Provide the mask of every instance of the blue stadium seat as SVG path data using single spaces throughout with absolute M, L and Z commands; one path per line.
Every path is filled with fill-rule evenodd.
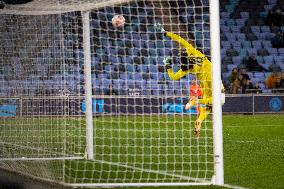
M 109 58 L 110 62 L 114 63 L 114 64 L 122 62 L 120 58 L 121 57 L 119 57 L 115 55 L 109 55 Z
M 260 26 L 261 32 L 271 32 L 270 27 L 268 26 Z
M 176 89 L 175 91 L 174 89 L 174 94 L 178 96 L 181 96 L 182 94 L 182 93 L 181 89 Z
M 113 87 L 115 88 L 116 87 L 120 89 L 124 87 L 125 83 L 125 80 L 121 79 L 117 79 L 113 80 Z
M 127 72 L 135 72 L 135 66 L 131 64 L 127 64 L 126 67 Z
M 144 34 L 140 34 L 141 39 L 146 40 L 147 42 L 149 35 L 145 34 Z
M 264 60 L 262 56 L 256 56 L 256 59 L 259 64 L 263 64 L 264 62 Z
M 284 69 L 284 64 L 282 63 L 277 65 L 281 66 L 280 67 L 283 73 Z
M 226 38 L 227 36 L 228 41 L 235 41 L 236 39 L 236 34 L 234 33 L 225 33 Z
M 160 85 L 159 84 L 157 89 L 153 89 L 151 90 L 151 94 L 154 95 L 158 96 L 163 94 L 164 91 L 162 89 Z
M 167 56 L 168 54 L 167 55 L 165 49 L 161 48 L 159 49 L 157 49 L 158 55 L 161 56 Z M 156 54 L 156 51 L 155 52 Z
M 149 86 L 158 84 L 158 81 L 156 80 L 148 79 L 147 81 L 147 85 L 149 85 Z
M 101 85 L 102 81 L 101 83 L 101 79 L 92 79 L 91 82 L 92 82 L 92 86 L 96 88 Z
M 231 42 L 229 41 L 221 41 L 221 43 L 222 47 L 227 49 L 231 47 Z
M 154 80 L 158 80 L 158 72 L 154 72 L 150 73 L 150 78 Z
M 182 86 L 180 82 L 181 81 L 175 81 L 173 84 L 173 88 L 176 90 L 181 90 Z
M 226 52 L 228 48 L 222 48 L 221 51 L 221 57 L 224 58 L 222 57 L 226 56 Z
M 159 40 L 160 41 L 156 41 L 156 48 L 158 48 L 163 49 L 165 46 L 164 42 Z
M 241 42 L 246 40 L 246 35 L 243 33 L 236 33 L 236 37 L 238 41 L 242 41 Z
M 173 42 L 169 40 L 165 40 L 164 43 L 165 47 L 169 48 L 173 48 L 174 46 Z
M 143 79 L 139 80 L 135 80 L 135 86 L 140 86 L 142 88 L 146 88 L 147 81 Z
M 149 67 L 149 71 L 150 73 L 154 73 L 158 72 L 158 66 L 156 65 L 150 64 Z
M 264 61 L 264 64 L 270 64 L 274 63 L 274 56 L 265 56 L 263 57 Z
M 164 91 L 164 95 L 169 96 L 173 96 L 174 94 L 174 90 L 170 89 L 165 89 Z
M 120 77 L 119 75 L 120 79 L 127 80 L 128 78 L 127 74 L 125 73 L 120 73 Z
M 108 74 L 104 73 L 101 73 L 97 75 L 97 78 L 100 79 L 104 79 L 108 78 Z
M 163 61 L 164 57 L 157 57 L 155 62 L 156 62 L 157 65 L 163 65 L 164 64 Z
M 147 51 L 149 51 L 149 55 L 152 56 L 157 56 L 157 50 L 157 49 L 152 49 L 152 48 Z M 162 50 L 163 49 L 159 49 L 158 50 Z
M 230 72 L 235 68 L 237 68 L 237 65 L 233 64 L 228 64 L 230 65 L 227 65 L 228 72 Z
M 240 41 L 236 41 L 232 43 L 232 46 L 236 49 L 240 49 L 242 46 Z
M 268 32 L 263 33 L 265 34 L 265 40 L 270 40 L 276 35 L 274 33 Z
M 242 63 L 243 61 L 243 56 L 236 56 L 232 57 L 232 59 L 233 63 L 238 65 Z
M 132 75 L 132 79 L 135 80 L 142 80 L 143 78 L 143 77 L 142 73 L 133 73 Z
M 149 65 L 144 65 L 143 63 L 142 68 L 142 72 L 145 73 L 151 72 L 149 70 Z
M 229 29 L 232 29 L 228 26 L 226 26 L 222 25 L 220 29 L 223 33 L 228 33 L 232 31 Z
M 278 51 L 277 48 L 268 48 L 270 47 L 266 48 L 268 51 L 270 55 L 277 56 L 278 55 Z
M 240 12 L 240 15 L 242 19 L 246 19 L 250 18 L 249 13 L 250 12 Z
M 243 56 L 243 57 L 247 56 L 248 53 L 247 48 L 238 48 L 240 49 L 235 49 L 238 51 L 239 55 L 239 56 Z
M 248 55 L 257 54 L 257 48 L 248 48 L 247 51 L 248 51 Z
M 262 47 L 262 42 L 259 40 L 254 40 L 256 41 L 252 41 L 252 45 L 254 49 L 255 47 L 257 49 Z
M 246 21 L 247 20 L 242 18 L 240 19 L 236 19 L 236 23 L 237 25 L 242 27 L 243 26 L 245 25 Z
M 265 77 L 265 76 L 264 72 L 254 72 L 253 75 L 253 77 L 260 77 L 261 78 Z
M 257 38 L 259 40 L 265 40 L 266 38 L 266 33 L 256 32 L 254 32 L 254 34 Z
M 186 80 L 181 80 L 180 82 L 183 88 L 188 89 L 189 89 L 190 84 L 190 80 L 188 80 L 184 79 Z
M 157 56 L 153 57 L 150 57 L 148 63 L 151 65 L 156 65 L 158 62 L 157 63 L 158 59 L 157 61 Z M 164 58 L 162 57 L 161 57 L 162 59 Z M 144 59 L 145 59 L 145 58 L 144 57 Z
M 220 13 L 221 19 L 229 19 L 230 17 L 230 13 L 228 12 L 222 12 Z
M 278 50 L 278 54 L 281 56 L 284 56 L 284 48 L 279 48 Z
M 239 33 L 241 30 L 241 26 L 239 25 L 233 25 L 235 26 L 231 26 L 231 31 L 234 33 Z
M 251 31 L 254 33 L 260 33 L 260 27 L 255 25 L 253 26 L 251 26 Z
M 128 49 L 128 53 L 131 57 L 131 55 L 137 55 L 135 56 L 139 55 L 140 51 L 139 52 L 139 48 L 130 48 Z
M 261 42 L 263 43 L 262 44 L 264 48 L 268 48 L 273 46 L 272 45 L 271 41 L 267 40 L 265 40 Z
M 133 40 L 132 42 L 134 46 L 134 47 L 139 48 L 143 48 L 144 46 L 143 42 L 141 41 L 143 40 Z
M 241 43 L 242 43 L 242 47 L 245 48 L 251 48 L 252 46 L 251 41 L 242 40 Z
M 225 26 L 226 24 L 226 20 L 224 19 L 220 19 L 220 24 L 221 26 Z
M 252 83 L 259 83 L 259 81 L 261 81 L 265 78 L 263 77 L 252 77 L 251 79 Z M 261 72 L 255 72 L 258 73 L 263 73 Z
M 137 64 L 139 65 L 135 65 L 135 71 L 141 73 L 139 72 L 143 72 L 142 69 L 142 65 L 144 64 Z
M 225 19 L 226 21 L 226 25 L 228 26 L 232 26 L 236 25 L 235 20 L 233 19 Z
M 278 56 L 274 56 L 274 59 L 275 63 L 279 64 L 283 64 L 284 62 L 284 56 L 282 55 L 283 56 L 280 55 Z
M 104 69 L 106 72 L 110 72 L 114 71 L 114 65 L 106 65 L 105 64 Z
M 156 83 L 157 84 L 148 84 L 148 88 L 152 89 L 153 90 L 158 90 L 160 87 L 160 85 Z

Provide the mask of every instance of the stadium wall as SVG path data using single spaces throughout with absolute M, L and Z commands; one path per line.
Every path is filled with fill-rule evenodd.
M 92 102 L 92 106 L 94 114 L 108 114 L 112 115 L 135 114 L 196 114 L 196 109 L 185 110 L 184 107 L 187 102 L 187 98 L 179 97 L 170 97 L 154 96 L 150 97 L 142 96 L 94 96 Z M 85 103 L 83 97 L 65 97 L 60 96 L 56 97 L 36 98 L 27 97 L 15 98 L 0 98 L 1 103 L 0 108 L 0 117 L 42 116 L 83 116 L 85 112 Z M 248 94 L 250 95 L 230 95 L 226 96 L 226 102 L 223 106 L 223 113 L 284 113 L 284 95 Z

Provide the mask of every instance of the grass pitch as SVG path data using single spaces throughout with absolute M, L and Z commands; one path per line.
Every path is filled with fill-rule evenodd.
M 56 161 L 32 162 L 19 161 L 15 163 L 14 168 L 27 171 L 36 172 L 40 175 L 49 176 L 57 176 L 67 182 L 88 183 L 102 183 L 106 181 L 113 183 L 123 180 L 129 182 L 152 182 L 156 181 L 165 182 L 181 182 L 188 181 L 189 177 L 210 179 L 213 173 L 212 136 L 212 127 L 209 121 L 203 129 L 202 136 L 198 141 L 193 136 L 193 125 L 194 117 L 182 118 L 178 116 L 110 117 L 95 117 L 94 122 L 95 161 L 75 160 Z M 227 184 L 256 189 L 284 189 L 284 115 L 223 115 L 225 183 Z M 14 152 L 13 157 L 21 156 L 24 152 L 27 156 L 50 157 L 75 155 L 71 152 L 76 152 L 79 156 L 85 153 L 85 135 L 84 120 L 69 118 L 63 120 L 59 118 L 45 119 L 33 119 L 19 120 L 0 120 L 1 141 L 5 141 L 1 156 L 7 156 L 7 152 Z M 192 187 L 161 187 L 165 188 L 185 188 L 212 189 L 223 187 L 205 186 Z M 67 146 L 62 142 L 67 139 Z M 45 171 L 36 170 L 40 167 Z

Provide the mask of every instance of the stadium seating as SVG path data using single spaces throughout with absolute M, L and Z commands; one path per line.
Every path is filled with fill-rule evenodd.
M 99 93 L 104 92 L 111 84 L 116 89 L 120 91 L 126 90 L 130 87 L 146 88 L 151 92 L 145 92 L 145 94 L 159 95 L 158 89 L 169 95 L 180 94 L 180 86 L 186 89 L 189 85 L 189 77 L 183 79 L 179 85 L 167 85 L 170 90 L 165 90 L 165 82 L 171 79 L 159 68 L 163 66 L 163 57 L 176 53 L 171 49 L 177 49 L 176 44 L 171 41 L 154 34 L 154 29 L 153 24 L 159 19 L 150 19 L 154 14 L 153 9 L 145 9 L 133 10 L 136 8 L 123 8 L 121 13 L 126 15 L 131 11 L 139 11 L 139 17 L 129 17 L 129 24 L 125 26 L 124 32 L 116 32 L 115 28 L 109 27 L 107 20 L 111 18 L 115 11 L 110 8 L 106 8 L 92 12 L 91 25 L 94 34 L 93 41 L 94 48 L 92 53 L 93 55 L 91 62 L 93 70 L 92 73 L 92 83 L 95 93 Z M 277 4 L 277 0 L 260 0 L 255 8 L 256 3 L 248 3 L 244 0 L 233 1 L 221 0 L 220 24 L 221 36 L 221 53 L 224 71 L 222 75 L 224 80 L 227 80 L 232 69 L 238 67 L 249 54 L 257 54 L 258 50 L 262 48 L 268 51 L 268 56 L 257 56 L 258 62 L 266 68 L 273 63 L 278 64 L 284 72 L 284 48 L 273 48 L 271 42 L 272 37 L 274 36 L 276 31 L 284 31 L 284 25 L 277 29 L 264 24 L 267 13 Z M 50 94 L 60 90 L 63 85 L 55 85 L 63 80 L 62 75 L 58 74 L 48 74 L 48 64 L 54 64 L 49 62 L 45 64 L 45 57 L 51 56 L 59 59 L 61 53 L 58 45 L 48 49 L 42 49 L 37 51 L 40 56 L 38 56 L 34 73 L 27 76 L 27 83 L 22 86 L 29 86 L 27 91 L 21 91 L 26 95 L 35 95 L 37 90 L 34 83 L 46 88 L 51 91 Z M 70 66 L 67 72 L 70 76 L 64 78 L 71 92 L 77 93 L 78 85 L 84 80 L 81 72 L 83 64 L 83 51 L 79 48 L 66 48 L 63 53 L 67 59 L 78 61 L 80 66 Z M 204 52 L 209 46 L 209 26 L 205 24 L 195 24 L 195 29 L 189 28 L 196 40 L 198 45 L 202 45 Z M 2 81 L 8 80 L 7 91 L 0 91 L 1 95 L 7 95 L 11 93 L 13 87 L 18 88 L 15 84 L 20 83 L 19 78 L 7 78 L 8 73 L 0 73 L 0 83 L 6 83 Z M 15 75 L 22 76 L 25 69 L 19 61 L 13 59 L 5 70 L 13 70 Z M 181 10 L 180 15 L 181 22 L 189 23 L 193 20 L 191 15 L 195 13 L 191 7 L 186 10 Z M 64 42 L 66 47 L 72 47 L 71 42 L 77 40 L 78 36 L 69 31 L 66 35 Z M 238 52 L 238 56 L 226 57 L 226 50 L 233 46 Z M 262 82 L 258 80 L 263 79 L 267 76 L 262 73 L 255 73 L 251 75 L 253 81 Z M 148 25 L 138 23 L 146 23 L 146 17 Z M 150 7 L 152 5 L 144 5 Z M 137 31 L 145 31 L 140 33 Z

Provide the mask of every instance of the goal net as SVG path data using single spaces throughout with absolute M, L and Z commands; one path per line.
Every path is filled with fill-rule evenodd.
M 170 79 L 163 63 L 164 58 L 168 56 L 172 57 L 174 73 L 180 69 L 180 54 L 183 47 L 155 30 L 155 24 L 160 23 L 165 29 L 182 37 L 210 59 L 210 21 L 208 0 L 115 0 L 109 1 L 97 0 L 93 1 L 85 0 L 78 1 L 68 0 L 34 0 L 24 4 L 7 4 L 0 11 L 0 43 L 0 168 L 10 170 L 36 178 L 73 187 L 118 186 L 177 185 L 203 185 L 212 184 L 216 169 L 214 162 L 213 130 L 211 114 L 203 121 L 199 139 L 194 136 L 194 125 L 198 115 L 198 107 L 194 106 L 186 111 L 185 106 L 190 96 L 189 90 L 192 83 L 200 83 L 196 75 L 188 74 L 176 81 Z M 113 27 L 111 20 L 117 13 L 125 17 L 125 24 L 121 27 Z

